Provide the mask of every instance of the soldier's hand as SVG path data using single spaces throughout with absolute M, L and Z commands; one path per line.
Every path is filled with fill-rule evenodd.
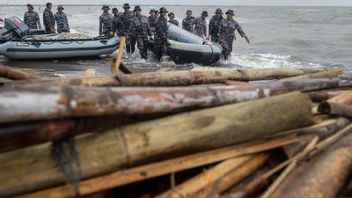
M 250 44 L 250 40 L 246 35 L 245 38 L 248 44 Z

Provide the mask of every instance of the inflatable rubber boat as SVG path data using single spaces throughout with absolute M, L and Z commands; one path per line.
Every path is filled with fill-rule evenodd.
M 96 57 L 113 53 L 118 48 L 119 38 L 117 37 L 108 38 L 104 37 L 91 37 L 93 38 L 76 36 L 70 38 L 69 34 L 64 35 L 60 34 L 53 34 L 49 35 L 41 30 L 29 30 L 28 26 L 25 24 L 18 17 L 12 17 L 5 20 L 5 27 L 0 30 L 0 54 L 10 59 L 59 59 L 64 58 L 87 57 Z
M 221 57 L 222 51 L 222 47 L 218 44 L 202 38 L 183 29 L 170 23 L 169 24 L 169 30 L 170 44 L 171 44 L 168 48 L 168 52 L 172 59 L 177 63 L 190 63 L 194 62 L 195 63 L 209 65 L 218 62 Z

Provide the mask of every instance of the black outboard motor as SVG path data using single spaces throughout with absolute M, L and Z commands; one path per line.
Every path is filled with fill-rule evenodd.
M 4 28 L 7 30 L 12 32 L 14 37 L 21 38 L 27 34 L 28 34 L 29 30 L 29 28 L 22 20 L 17 17 L 11 17 L 6 19 L 5 20 L 5 24 Z

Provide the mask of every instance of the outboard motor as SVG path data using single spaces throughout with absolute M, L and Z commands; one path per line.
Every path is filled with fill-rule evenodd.
M 21 38 L 27 34 L 29 30 L 29 28 L 22 20 L 17 17 L 12 17 L 5 19 L 5 24 L 4 28 L 8 31 L 9 31 L 13 32 L 13 36 L 18 37 L 16 38 Z

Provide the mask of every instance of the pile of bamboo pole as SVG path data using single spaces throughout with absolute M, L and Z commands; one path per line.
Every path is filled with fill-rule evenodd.
M 239 70 L 219 69 L 215 70 L 160 72 L 104 77 L 86 76 L 68 79 L 44 79 L 5 67 L 0 67 L 0 77 L 11 79 L 0 84 L 0 197 L 76 197 L 80 196 L 109 197 L 242 197 L 338 197 L 351 195 L 352 151 L 352 82 L 338 77 L 344 72 L 337 69 L 317 72 L 298 69 L 263 69 Z

